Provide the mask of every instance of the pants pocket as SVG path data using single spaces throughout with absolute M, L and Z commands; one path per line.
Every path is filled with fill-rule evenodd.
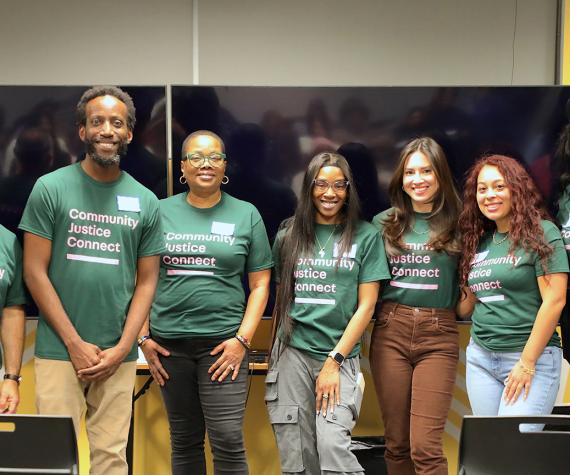
M 265 385 L 265 401 L 267 402 L 276 401 L 278 396 L 277 382 L 278 376 L 278 371 L 274 369 L 270 369 L 266 376 Z
M 280 405 L 272 403 L 268 403 L 267 407 L 269 415 L 269 419 L 273 427 L 280 455 L 281 465 L 282 472 L 291 472 L 295 473 L 304 471 L 300 428 L 298 422 L 299 407 L 295 405 Z

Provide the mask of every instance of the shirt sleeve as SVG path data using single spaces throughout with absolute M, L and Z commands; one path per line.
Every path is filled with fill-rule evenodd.
M 7 292 L 4 307 L 9 307 L 17 305 L 22 305 L 27 303 L 27 299 L 24 286 L 22 274 L 22 251 L 19 243 L 14 236 L 13 243 L 13 249 L 12 254 L 14 258 L 14 275 Z
M 274 266 L 273 279 L 276 284 L 279 284 L 280 280 L 281 265 L 280 256 L 281 247 L 283 235 L 283 233 L 279 232 L 276 237 L 273 245 L 272 250 Z
M 54 235 L 56 208 L 57 190 L 49 191 L 41 179 L 36 182 L 28 199 L 21 221 L 18 228 L 47 239 L 52 240 Z
M 363 243 L 363 253 L 359 275 L 359 283 L 363 283 L 390 279 L 390 274 L 384 249 L 384 244 L 379 232 L 375 232 L 372 229 L 370 234 Z
M 535 264 L 535 268 L 536 276 L 541 276 L 547 274 L 569 272 L 568 258 L 567 255 L 560 231 L 553 223 L 548 221 L 543 222 L 544 234 L 546 242 L 553 248 L 553 252 L 547 261 L 546 272 L 544 270 L 539 256 L 536 257 Z
M 164 250 L 165 245 L 160 213 L 159 208 L 159 203 L 157 198 L 153 196 L 152 199 L 148 200 L 148 211 L 144 224 L 141 240 L 138 249 L 138 257 L 143 257 L 161 254 Z
M 252 215 L 251 241 L 246 263 L 246 268 L 247 272 L 254 272 L 271 268 L 273 265 L 272 253 L 267 234 L 263 221 L 258 211 L 254 208 Z

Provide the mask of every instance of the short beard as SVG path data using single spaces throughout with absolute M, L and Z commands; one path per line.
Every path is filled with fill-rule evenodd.
M 97 154 L 95 146 L 96 141 L 89 141 L 85 143 L 86 147 L 86 153 L 92 158 L 94 162 L 103 167 L 107 168 L 119 165 L 122 156 L 126 155 L 127 151 L 128 145 L 126 141 L 121 141 L 119 144 L 118 150 L 116 155 L 109 157 L 103 157 Z

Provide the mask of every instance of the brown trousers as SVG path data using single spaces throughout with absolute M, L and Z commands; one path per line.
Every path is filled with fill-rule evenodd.
M 448 309 L 416 308 L 385 301 L 378 312 L 372 336 L 370 355 L 371 368 L 384 421 L 386 445 L 385 461 L 390 475 L 412 475 L 417 474 L 448 475 L 447 462 L 443 452 L 442 438 L 453 395 L 458 357 L 458 332 L 454 312 Z

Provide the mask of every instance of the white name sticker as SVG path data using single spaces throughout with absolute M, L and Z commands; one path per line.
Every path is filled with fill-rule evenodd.
M 488 250 L 480 253 L 476 253 L 471 264 L 475 264 L 480 262 L 484 260 L 487 256 L 489 253 L 489 251 Z
M 3 279 L 5 274 L 5 269 L 0 269 L 0 279 Z
M 566 223 L 561 227 L 565 228 L 570 228 L 570 212 L 568 218 L 568 219 Z
M 353 244 L 348 252 L 345 252 L 342 257 L 343 258 L 349 258 L 354 259 L 356 255 L 357 248 L 357 244 Z M 335 241 L 333 251 L 333 256 L 334 258 L 338 258 L 339 254 L 339 246 Z
M 118 210 L 120 211 L 141 212 L 140 205 L 140 201 L 138 197 L 133 197 L 117 195 L 117 202 Z
M 235 224 L 230 223 L 226 223 L 214 221 L 212 223 L 211 229 L 211 233 L 214 234 L 230 236 L 234 235 L 235 225 Z

